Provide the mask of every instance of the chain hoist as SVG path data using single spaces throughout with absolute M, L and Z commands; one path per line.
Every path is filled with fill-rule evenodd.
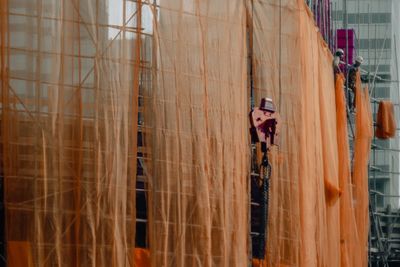
M 275 107 L 271 99 L 267 98 L 263 98 L 259 107 L 254 108 L 250 113 L 250 120 L 251 126 L 250 130 L 252 139 L 252 167 L 251 196 L 252 231 L 252 242 L 253 256 L 254 258 L 263 259 L 265 258 L 265 248 L 267 241 L 268 209 L 269 205 L 269 191 L 271 172 L 271 166 L 269 162 L 268 155 L 269 148 L 275 144 L 278 131 L 279 116 L 276 112 Z M 256 144 L 260 142 L 261 148 L 261 152 L 263 153 L 260 165 L 257 164 L 257 153 Z

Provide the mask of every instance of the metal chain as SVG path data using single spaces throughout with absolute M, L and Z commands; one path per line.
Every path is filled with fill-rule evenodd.
M 260 179 L 262 179 L 262 192 L 263 200 L 261 204 L 262 212 L 262 219 L 260 224 L 259 247 L 259 252 L 260 258 L 265 258 L 265 252 L 267 237 L 267 232 L 268 218 L 269 196 L 269 187 L 271 171 L 271 166 L 268 160 L 266 151 L 263 156 L 262 162 L 260 166 Z

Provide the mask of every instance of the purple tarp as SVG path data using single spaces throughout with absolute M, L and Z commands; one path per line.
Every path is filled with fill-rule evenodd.
M 347 59 L 347 64 L 353 64 L 354 50 L 355 46 L 354 45 L 354 40 L 355 34 L 353 29 L 338 29 L 336 33 L 336 42 L 337 48 L 342 48 L 345 53 L 345 59 Z M 346 39 L 347 41 L 347 48 L 346 45 Z M 347 31 L 347 35 L 346 37 L 346 33 Z

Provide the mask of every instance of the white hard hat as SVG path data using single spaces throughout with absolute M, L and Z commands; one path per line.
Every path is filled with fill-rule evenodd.
M 336 50 L 335 55 L 339 56 L 343 56 L 344 54 L 344 53 L 343 49 L 340 49 L 340 48 Z
M 359 56 L 357 56 L 355 60 L 355 62 L 359 63 L 361 65 L 363 62 L 363 57 Z

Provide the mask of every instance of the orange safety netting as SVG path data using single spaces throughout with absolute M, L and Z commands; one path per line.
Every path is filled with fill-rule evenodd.
M 337 135 L 338 136 L 339 170 L 340 187 L 342 191 L 340 202 L 340 218 L 341 260 L 340 267 L 363 266 L 367 266 L 367 253 L 369 221 L 368 208 L 369 203 L 368 194 L 368 165 L 370 148 L 370 144 L 372 136 L 372 118 L 370 106 L 368 90 L 362 88 L 359 71 L 356 77 L 356 125 L 356 130 L 354 150 L 354 154 L 353 175 L 351 175 L 350 166 L 350 156 L 348 142 L 348 136 L 346 112 L 346 105 L 344 91 L 344 76 L 341 74 L 336 76 L 335 88 L 336 92 Z
M 7 254 L 10 266 L 16 266 L 20 263 L 27 267 L 28 262 L 33 266 L 132 266 L 135 241 L 135 196 L 138 81 L 137 74 L 139 63 L 137 48 L 140 39 L 135 32 L 137 25 L 136 4 L 127 2 L 112 3 L 106 0 L 90 1 L 65 0 L 61 1 L 29 1 L 8 0 L 0 2 L 1 12 L 1 105 L 1 127 L 5 204 Z M 110 4 L 120 11 L 116 21 L 110 22 Z
M 360 74 L 358 71 L 356 79 L 356 107 L 355 126 L 354 155 L 353 174 L 352 181 L 354 185 L 353 193 L 355 217 L 359 241 L 357 248 L 360 250 L 361 261 L 357 263 L 360 266 L 366 266 L 368 263 L 368 243 L 369 221 L 369 216 L 368 209 L 369 205 L 368 182 L 368 165 L 371 146 L 371 142 L 373 134 L 373 127 L 370 101 L 368 88 L 362 88 L 361 83 Z
M 351 181 L 342 76 L 334 82 L 331 54 L 314 24 L 313 18 L 303 0 L 278 1 L 270 0 L 168 0 L 162 1 L 110 1 L 44 0 L 32 1 L 7 0 L 0 2 L 1 121 L 2 163 L 5 187 L 6 227 L 9 260 L 17 266 L 246 266 L 251 263 L 249 212 L 249 168 L 250 158 L 248 113 L 250 109 L 249 81 L 254 80 L 255 104 L 263 97 L 272 97 L 282 118 L 279 146 L 271 148 L 272 176 L 270 194 L 267 259 L 263 261 L 254 260 L 254 265 L 276 267 L 365 266 L 368 219 L 367 165 L 370 138 L 369 125 L 368 94 L 357 90 L 357 130 L 353 176 Z M 148 210 L 149 250 L 135 248 L 135 192 L 137 151 L 143 156 L 144 170 L 148 185 Z M 136 149 L 138 129 L 144 132 L 145 149 Z M 251 77 L 248 68 L 249 48 L 253 62 Z
M 313 23 L 312 16 L 303 1 L 282 1 L 281 5 L 275 1 L 261 0 L 254 2 L 253 13 L 255 84 L 256 104 L 261 97 L 271 97 L 277 104 L 282 120 L 279 148 L 274 151 L 281 160 L 273 161 L 271 188 L 270 217 L 268 236 L 268 266 L 340 266 L 339 207 L 338 150 L 336 140 L 336 130 L 335 96 L 331 55 Z
M 344 91 L 344 76 L 342 74 L 336 76 L 335 82 L 336 102 L 337 132 L 338 155 L 339 163 L 339 185 L 342 191 L 340 202 L 340 266 L 345 267 L 358 266 L 362 260 L 361 255 L 359 238 L 353 206 L 353 188 L 351 176 L 350 157 L 348 134 L 348 128 L 346 109 L 346 101 Z
M 248 105 L 246 51 L 246 36 L 245 27 L 246 17 L 244 1 L 239 0 L 205 1 L 195 1 L 172 0 L 160 1 L 159 18 L 155 26 L 156 55 L 155 84 L 145 107 L 145 121 L 151 129 L 146 141 L 149 157 L 148 166 L 150 208 L 149 215 L 150 246 L 152 266 L 246 266 L 248 262 L 248 236 L 249 232 L 248 219 L 248 176 L 249 172 Z
M 32 267 L 34 266 L 33 261 L 31 243 L 26 241 L 9 241 L 7 244 L 7 262 L 8 266 L 19 267 Z
M 378 138 L 382 139 L 386 139 L 394 137 L 396 133 L 396 124 L 394 112 L 394 108 L 393 104 L 389 101 L 380 101 L 376 120 L 376 125 L 375 136 Z
M 134 262 L 136 267 L 150 267 L 151 265 L 150 258 L 150 254 L 149 250 L 140 248 L 135 248 L 134 251 Z

